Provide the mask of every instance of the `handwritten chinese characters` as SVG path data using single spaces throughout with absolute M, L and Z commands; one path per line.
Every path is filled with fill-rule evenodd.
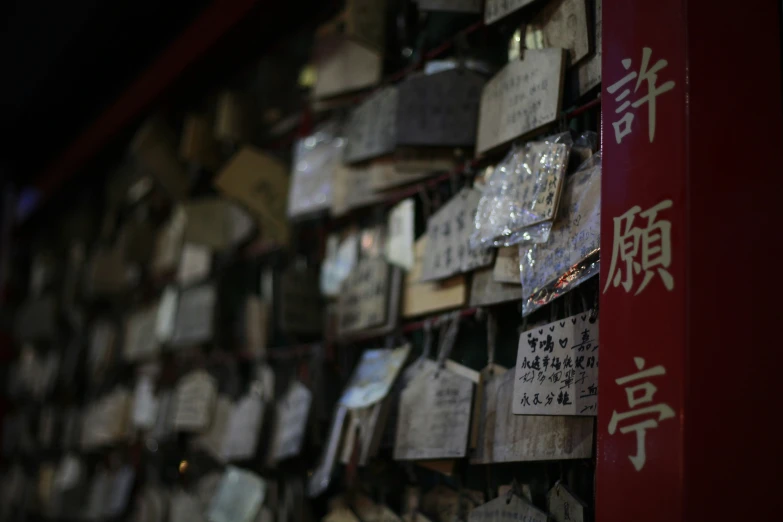
M 493 253 L 490 249 L 476 250 L 471 249 L 469 244 L 470 234 L 481 194 L 477 189 L 465 188 L 432 216 L 428 222 L 427 231 L 427 242 L 421 280 L 426 281 L 445 278 L 452 275 L 492 264 Z
M 383 324 L 387 316 L 387 295 L 389 290 L 390 272 L 388 265 L 382 258 L 363 259 L 343 283 L 343 290 L 338 299 L 338 328 L 341 333 L 355 332 Z
M 484 19 L 485 24 L 490 24 L 533 2 L 533 0 L 486 0 Z
M 560 109 L 562 80 L 565 68 L 565 50 L 552 48 L 539 50 L 526 50 L 523 60 L 511 62 L 486 84 L 482 94 L 476 150 L 480 154 L 516 138 L 530 133 L 557 120 Z
M 590 311 L 522 333 L 520 337 L 517 359 L 513 412 L 517 414 L 566 415 L 597 415 L 598 353 L 598 318 L 592 319 Z
M 674 279 L 669 270 L 672 261 L 671 246 L 671 221 L 659 218 L 659 213 L 672 207 L 672 200 L 666 199 L 644 211 L 638 206 L 634 206 L 621 216 L 614 218 L 614 233 L 611 262 L 608 277 L 603 291 L 604 293 L 611 287 L 622 286 L 626 292 L 631 292 L 635 285 L 635 275 L 644 274 L 634 294 L 639 295 L 648 285 L 657 273 L 668 292 L 674 289 Z M 636 221 L 637 216 L 641 219 Z
M 642 58 L 639 71 L 631 70 L 632 58 L 626 58 L 621 61 L 624 70 L 631 71 L 618 81 L 607 88 L 608 93 L 612 95 L 620 91 L 615 99 L 618 103 L 622 102 L 615 111 L 617 115 L 624 113 L 620 119 L 612 123 L 616 141 L 619 145 L 623 138 L 632 132 L 632 125 L 635 116 L 633 112 L 626 112 L 630 107 L 635 109 L 646 103 L 648 107 L 648 135 L 650 144 L 654 141 L 656 122 L 656 100 L 658 96 L 672 90 L 675 86 L 675 82 L 670 80 L 658 86 L 658 73 L 668 65 L 668 61 L 664 59 L 658 59 L 650 68 L 650 63 L 652 55 L 652 48 L 644 47 L 642 51 Z M 645 83 L 644 95 L 633 101 L 627 99 L 631 93 L 630 85 L 622 91 L 619 90 L 634 80 L 633 89 L 635 95 Z
M 635 357 L 634 361 L 638 372 L 615 380 L 618 385 L 630 385 L 625 387 L 626 396 L 630 410 L 620 413 L 614 410 L 608 428 L 609 435 L 613 435 L 619 429 L 621 435 L 636 431 L 637 450 L 635 455 L 628 457 L 637 471 L 641 471 L 646 463 L 646 447 L 645 442 L 647 430 L 657 428 L 659 422 L 675 417 L 675 411 L 668 405 L 664 403 L 653 404 L 654 396 L 658 389 L 649 379 L 666 375 L 666 369 L 661 365 L 645 369 L 646 361 L 640 357 Z M 625 421 L 642 416 L 641 420 L 631 423 Z
M 439 368 L 437 364 L 431 361 L 425 361 L 425 365 L 401 394 L 394 451 L 394 458 L 398 460 L 453 458 L 460 458 L 466 456 L 470 424 L 470 417 L 474 382 L 445 368 Z
M 385 154 L 394 151 L 396 139 L 396 122 L 398 98 L 398 91 L 396 87 L 387 87 L 370 97 L 352 112 L 348 120 L 344 160 L 349 163 L 360 161 Z

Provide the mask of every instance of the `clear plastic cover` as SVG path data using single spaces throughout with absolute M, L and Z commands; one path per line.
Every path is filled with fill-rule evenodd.
M 299 217 L 329 209 L 332 203 L 333 179 L 334 171 L 341 161 L 345 141 L 339 134 L 339 127 L 335 122 L 330 122 L 321 127 L 313 134 L 297 142 L 295 147 L 291 185 L 288 201 L 288 217 L 293 218 Z
M 601 167 L 601 156 L 600 151 L 582 165 L 579 170 L 565 181 L 559 213 L 553 225 L 549 239 L 545 244 L 520 245 L 520 266 L 523 295 L 522 312 L 527 315 L 574 288 L 599 272 Z
M 558 206 L 561 189 L 567 166 L 571 141 L 570 136 L 566 133 L 540 142 L 530 142 L 521 147 L 514 147 L 502 162 L 498 164 L 487 182 L 476 213 L 470 243 L 472 249 L 506 246 L 523 243 L 541 243 L 547 241 Z

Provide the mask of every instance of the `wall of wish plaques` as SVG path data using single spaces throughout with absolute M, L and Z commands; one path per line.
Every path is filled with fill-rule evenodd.
M 600 3 L 591 0 L 461 1 L 372 2 L 348 0 L 334 19 L 314 20 L 319 32 L 295 39 L 307 53 L 282 41 L 258 70 L 281 72 L 272 93 L 266 82 L 218 79 L 217 96 L 175 96 L 171 111 L 145 121 L 112 185 L 86 211 L 92 236 L 59 226 L 19 239 L 31 253 L 29 282 L 17 305 L 6 393 L 11 405 L 3 419 L 0 477 L 0 522 L 19 522 L 27 517 L 148 522 L 396 521 L 515 520 L 594 520 L 595 449 L 599 434 L 599 338 L 601 166 L 594 94 L 600 84 Z M 617 412 L 616 436 L 637 437 L 621 431 L 632 412 Z M 669 419 L 664 403 L 654 414 L 659 424 Z M 641 458 L 630 453 L 617 458 L 630 466 Z M 643 220 L 637 216 L 627 239 L 632 241 Z M 647 369 L 658 371 L 652 361 L 630 361 Z M 657 449 L 642 445 L 649 463 Z M 290 74 L 290 92 L 277 92 Z

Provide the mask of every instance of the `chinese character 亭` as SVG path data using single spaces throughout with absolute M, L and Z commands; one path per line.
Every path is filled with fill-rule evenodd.
M 632 102 L 627 99 L 631 93 L 630 87 L 623 90 L 616 98 L 616 102 L 622 102 L 615 111 L 616 115 L 622 113 L 630 107 L 635 109 L 646 103 L 648 104 L 648 130 L 649 140 L 652 144 L 654 139 L 656 123 L 656 100 L 657 96 L 673 89 L 675 85 L 675 81 L 668 81 L 657 87 L 657 73 L 668 65 L 667 59 L 659 59 L 653 66 L 649 68 L 652 51 L 650 47 L 643 47 L 642 60 L 639 72 L 631 71 L 618 81 L 607 88 L 608 94 L 614 94 L 630 81 L 637 80 L 633 88 L 634 95 L 638 92 L 643 83 L 646 82 L 646 95 L 640 97 Z M 619 121 L 611 123 L 614 129 L 616 141 L 618 145 L 626 135 L 630 134 L 634 116 L 633 112 L 625 112 Z M 622 60 L 623 68 L 627 71 L 631 68 L 632 60 L 628 57 Z
M 658 213 L 673 206 L 672 200 L 667 199 L 644 211 L 637 204 L 621 216 L 614 218 L 614 234 L 612 256 L 609 273 L 604 290 L 605 293 L 612 286 L 622 285 L 626 292 L 630 292 L 634 285 L 634 275 L 644 273 L 642 281 L 634 295 L 638 295 L 650 282 L 657 272 L 667 290 L 671 291 L 674 287 L 674 279 L 669 270 L 671 262 L 671 222 L 667 220 L 658 220 Z M 641 218 L 646 219 L 646 223 L 641 226 L 634 226 L 637 215 Z
M 644 466 L 646 461 L 646 449 L 645 442 L 647 429 L 658 428 L 658 422 L 675 417 L 675 411 L 666 403 L 652 404 L 657 387 L 647 380 L 645 381 L 625 388 L 627 401 L 631 410 L 623 413 L 613 412 L 608 428 L 609 434 L 614 434 L 620 424 L 629 419 L 640 416 L 648 416 L 652 414 L 657 414 L 657 418 L 647 418 L 633 424 L 625 425 L 619 428 L 620 434 L 636 431 L 637 447 L 636 454 L 629 457 L 636 470 L 640 471 Z M 634 361 L 639 372 L 615 380 L 618 385 L 623 385 L 637 381 L 667 374 L 662 364 L 645 370 L 645 359 L 635 356 Z M 647 404 L 651 405 L 638 408 L 636 407 Z

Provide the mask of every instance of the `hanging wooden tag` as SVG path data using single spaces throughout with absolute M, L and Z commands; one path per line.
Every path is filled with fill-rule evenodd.
M 174 395 L 170 390 L 160 391 L 158 399 L 158 409 L 154 426 L 149 435 L 151 439 L 156 441 L 165 439 L 171 432 L 173 417 L 173 401 Z
M 222 443 L 222 454 L 225 461 L 238 460 L 247 460 L 255 455 L 259 436 L 264 416 L 264 404 L 259 394 L 251 391 L 236 404 L 230 416 L 228 425 Z
M 294 381 L 277 403 L 276 410 L 277 412 L 271 452 L 271 462 L 277 462 L 298 455 L 301 450 L 305 435 L 310 408 L 312 401 L 312 394 L 308 388 L 298 381 Z
M 155 374 L 152 372 L 145 372 L 138 376 L 133 397 L 133 404 L 131 418 L 133 426 L 138 429 L 145 430 L 151 429 L 154 425 L 157 415 L 158 401 L 154 391 L 154 382 Z
M 394 453 L 395 460 L 405 460 L 451 458 L 460 458 L 466 456 L 470 425 L 470 417 L 474 383 L 464 377 L 457 375 L 445 368 L 439 368 L 437 363 L 424 360 L 422 370 L 401 393 Z
M 397 114 L 397 145 L 434 146 L 473 146 L 475 142 L 480 99 L 485 80 L 482 76 L 464 68 L 457 68 L 431 74 L 421 73 L 408 76 L 406 80 L 399 84 L 399 98 Z
M 209 274 L 212 263 L 212 251 L 206 246 L 187 243 L 182 248 L 181 255 L 176 278 L 178 283 L 182 286 L 187 286 L 205 279 Z
M 193 446 L 203 449 L 219 462 L 224 462 L 224 455 L 222 446 L 226 435 L 230 419 L 234 410 L 234 404 L 228 396 L 221 394 L 216 398 L 214 412 L 208 429 L 193 440 Z
M 403 317 L 410 317 L 462 307 L 467 302 L 467 287 L 464 275 L 458 275 L 438 281 L 424 282 L 420 280 L 424 262 L 424 258 L 427 247 L 427 235 L 425 234 L 417 240 L 414 248 L 415 254 L 415 263 L 410 272 L 406 275 L 402 311 Z
M 214 170 L 219 167 L 220 161 L 220 155 L 218 145 L 213 136 L 209 121 L 205 117 L 195 114 L 188 114 L 185 118 L 181 137 L 179 145 L 179 156 L 186 162 L 204 167 L 210 170 Z
M 484 22 L 488 25 L 512 13 L 533 2 L 535 0 L 486 0 L 484 16 Z
M 491 311 L 487 313 L 487 356 L 488 361 L 487 365 L 480 371 L 473 403 L 473 412 L 471 424 L 471 429 L 470 448 L 474 450 L 474 456 L 483 453 L 483 445 L 486 438 L 486 419 L 483 414 L 484 400 L 484 388 L 487 382 L 496 376 L 504 373 L 507 369 L 494 363 L 495 356 L 497 329 L 497 322 Z
M 424 11 L 443 11 L 454 12 L 477 13 L 481 12 L 482 4 L 482 0 L 418 0 L 419 8 Z
M 207 516 L 208 522 L 253 522 L 263 502 L 266 492 L 266 484 L 264 480 L 254 473 L 234 467 L 228 466 L 224 474 L 217 491 L 210 504 Z
M 495 281 L 493 268 L 488 268 L 474 271 L 472 277 L 471 290 L 469 302 L 471 306 L 475 307 L 488 306 L 510 301 L 521 300 L 522 295 L 522 291 L 519 285 L 502 283 Z
M 415 204 L 413 198 L 408 198 L 397 205 L 390 211 L 387 224 L 387 235 L 385 247 L 385 257 L 388 262 L 406 270 L 410 270 L 413 266 L 414 262 L 414 226 L 415 224 L 414 213 Z
M 382 52 L 385 48 L 386 0 L 346 0 L 345 9 L 339 19 L 344 22 L 344 31 L 347 36 L 361 42 L 370 47 Z
M 364 351 L 360 360 L 340 399 L 340 403 L 351 409 L 368 407 L 380 401 L 387 396 L 396 378 L 410 353 L 410 344 L 393 349 L 377 349 Z
M 288 228 L 286 214 L 287 197 L 289 186 L 289 178 L 286 165 L 275 158 L 250 147 L 244 147 L 230 159 L 216 177 L 214 183 L 217 189 L 227 196 L 241 203 L 259 219 L 264 237 L 281 244 L 288 244 Z
M 513 403 L 513 413 L 517 415 L 597 415 L 598 369 L 598 319 L 591 310 L 522 333 L 519 340 Z
M 481 463 L 490 463 L 590 458 L 592 454 L 594 420 L 590 417 L 537 415 L 513 415 L 512 409 L 515 375 L 514 371 L 507 371 L 502 375 L 494 378 L 486 384 L 483 412 L 486 426 L 484 451 Z M 494 415 L 494 427 L 489 426 Z
M 175 346 L 192 345 L 208 341 L 213 337 L 216 296 L 215 286 L 211 284 L 206 284 L 184 290 L 180 293 L 173 336 L 171 344 Z
M 328 122 L 316 128 L 313 133 L 298 140 L 294 146 L 291 177 L 291 186 L 288 196 L 287 216 L 291 219 L 319 216 L 331 207 L 335 170 L 342 160 L 344 140 L 340 135 L 340 129 L 336 122 Z
M 341 456 L 341 463 L 345 465 L 351 465 L 351 459 L 354 455 L 354 452 L 358 450 L 358 458 L 355 464 L 359 467 L 366 466 L 370 458 L 376 455 L 388 413 L 390 403 L 387 399 L 370 406 L 349 410 L 347 425 Z
M 159 351 L 160 347 L 156 335 L 156 327 L 158 308 L 157 303 L 133 313 L 128 317 L 125 327 L 125 336 L 123 346 L 123 358 L 129 362 L 135 362 L 143 360 L 149 360 L 155 357 Z
M 464 188 L 428 220 L 427 229 L 427 249 L 424 256 L 421 280 L 426 281 L 444 278 L 459 273 L 490 265 L 494 257 L 494 253 L 491 249 L 483 250 L 471 250 L 469 243 L 470 235 L 478 204 L 481 197 L 481 192 L 471 188 Z
M 203 511 L 207 511 L 211 502 L 217 491 L 223 478 L 224 474 L 222 471 L 211 471 L 200 478 L 196 484 L 195 491 L 195 498 L 202 508 Z
M 130 394 L 124 388 L 116 388 L 111 392 L 88 406 L 82 422 L 81 439 L 82 448 L 89 449 L 121 441 L 126 432 L 130 401 Z
M 525 42 L 527 49 L 562 48 L 567 49 L 568 64 L 572 66 L 578 63 L 589 54 L 590 48 L 589 44 L 586 0 L 556 0 L 547 3 L 525 27 Z
M 383 258 L 361 260 L 353 272 L 347 277 L 343 284 L 342 291 L 338 298 L 338 334 L 342 336 L 382 325 L 387 319 L 389 294 L 391 283 L 391 269 Z
M 398 92 L 397 87 L 389 86 L 370 96 L 351 112 L 346 127 L 346 144 L 344 156 L 344 162 L 351 163 L 368 159 L 392 152 L 395 147 L 397 134 L 396 127 L 396 122 L 398 102 Z
M 316 99 L 321 99 L 358 90 L 376 85 L 381 80 L 382 66 L 382 56 L 376 51 L 371 49 L 340 34 L 324 34 L 317 37 L 318 44 L 315 48 L 316 81 L 313 90 L 313 94 Z
M 493 148 L 538 130 L 547 125 L 556 122 L 560 112 L 563 79 L 565 68 L 565 51 L 561 49 L 526 50 L 523 60 L 510 62 L 486 84 L 482 94 L 476 150 L 478 154 L 482 154 Z
M 521 285 L 521 276 L 519 254 L 519 247 L 515 245 L 512 246 L 499 248 L 493 271 L 493 277 L 496 282 Z
M 595 0 L 595 10 L 593 18 L 594 38 L 594 54 L 577 65 L 575 78 L 577 97 L 581 97 L 601 83 L 602 38 L 602 0 Z
M 552 489 L 547 494 L 547 502 L 548 508 L 551 518 L 554 522 L 585 522 L 585 516 L 586 504 L 572 493 L 565 485 L 558 481 Z
M 547 515 L 524 499 L 512 494 L 511 496 L 499 497 L 470 511 L 468 518 L 468 522 L 501 522 L 507 520 L 523 520 L 526 522 L 547 522 Z
M 176 430 L 192 432 L 203 432 L 209 425 L 214 409 L 214 404 L 217 393 L 217 385 L 213 377 L 203 370 L 195 370 L 182 378 L 178 382 L 174 398 L 173 425 Z
M 338 218 L 351 210 L 372 205 L 381 199 L 382 195 L 373 189 L 371 171 L 366 167 L 355 167 L 339 164 L 335 167 L 333 193 L 331 208 L 331 215 Z
M 319 290 L 317 274 L 311 271 L 291 266 L 281 276 L 280 289 L 280 326 L 284 332 L 294 334 L 317 334 L 322 331 L 324 319 L 322 302 Z
M 309 497 L 317 497 L 327 489 L 331 481 L 331 477 L 337 457 L 344 430 L 347 413 L 347 408 L 339 404 L 333 418 L 328 439 L 322 453 L 319 465 L 310 476 L 307 488 Z

